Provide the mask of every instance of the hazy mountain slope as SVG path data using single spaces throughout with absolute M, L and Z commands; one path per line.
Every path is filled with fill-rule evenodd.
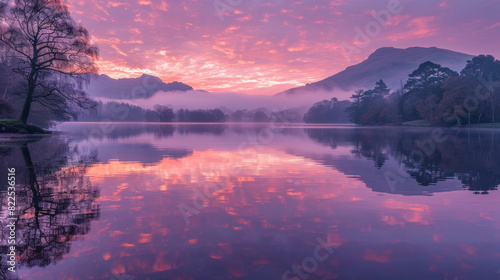
M 377 50 L 364 61 L 356 65 L 351 66 L 340 72 L 323 80 L 301 87 L 290 89 L 279 94 L 286 94 L 309 93 L 317 91 L 328 91 L 336 89 L 347 91 L 359 88 L 372 88 L 379 79 L 383 79 L 390 88 L 395 89 L 400 88 L 400 80 L 406 81 L 408 75 L 416 69 L 423 62 L 430 61 L 437 63 L 456 71 L 459 71 L 465 67 L 466 61 L 474 57 L 470 55 L 434 47 L 429 48 L 415 47 L 404 49 L 400 49 L 389 47 L 385 47 Z
M 150 97 L 158 91 L 183 91 L 194 90 L 191 86 L 178 82 L 174 82 L 166 84 L 157 77 L 145 74 L 138 78 L 113 79 L 106 75 L 95 75 L 87 89 L 87 91 L 91 97 L 102 97 L 114 99 L 123 99 L 146 98 Z

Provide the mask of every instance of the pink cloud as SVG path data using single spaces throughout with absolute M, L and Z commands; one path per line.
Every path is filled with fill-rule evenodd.
M 405 31 L 395 34 L 387 36 L 392 41 L 397 41 L 405 39 L 410 39 L 430 37 L 430 36 L 434 35 L 437 29 L 433 27 L 433 23 L 437 18 L 434 16 L 429 16 L 425 17 L 420 17 L 412 19 L 407 25 L 409 27 Z
M 216 91 L 225 90 L 272 94 L 292 86 L 301 85 L 328 77 L 365 58 L 377 48 L 383 46 L 408 47 L 419 45 L 440 45 L 435 36 L 441 28 L 446 28 L 448 41 L 445 46 L 455 46 L 459 40 L 470 42 L 464 32 L 463 19 L 455 16 L 456 9 L 467 9 L 459 5 L 448 6 L 446 12 L 441 9 L 430 10 L 426 3 L 401 1 L 404 5 L 403 13 L 392 15 L 391 20 L 371 42 L 348 60 L 339 46 L 342 42 L 352 42 L 355 35 L 354 27 L 364 28 L 367 23 L 374 20 L 371 14 L 364 11 L 379 11 L 387 8 L 387 2 L 367 1 L 321 0 L 313 1 L 244 1 L 224 13 L 222 22 L 213 5 L 213 1 L 143 0 L 113 0 L 109 2 L 102 0 L 67 0 L 76 20 L 89 29 L 94 40 L 99 46 L 102 59 L 99 63 L 101 72 L 116 77 L 139 76 L 143 72 L 161 77 L 165 81 L 179 80 L 196 88 Z M 477 39 L 468 52 L 473 54 L 475 45 L 491 46 L 491 50 L 480 49 L 500 57 L 496 45 L 490 42 L 497 40 L 481 28 L 472 28 Z M 481 16 L 477 16 L 474 9 L 469 10 L 469 22 L 474 19 L 494 23 L 498 19 L 487 15 L 498 3 L 491 3 L 487 8 L 480 8 L 485 5 L 469 4 L 481 11 Z M 483 39 L 476 36 L 480 29 L 485 34 Z M 485 28 L 491 30 L 499 26 L 494 24 Z M 432 2 L 435 6 L 449 1 Z
M 485 30 L 488 30 L 493 29 L 499 26 L 500 26 L 500 22 L 498 22 L 485 28 Z
M 444 1 L 440 3 L 439 6 L 441 8 L 446 8 L 450 7 L 450 3 L 446 1 Z
M 131 4 L 119 2 L 109 2 L 108 5 L 112 7 L 113 7 L 117 8 L 116 7 L 124 6 L 128 6 Z
M 138 3 L 140 5 L 152 5 L 152 2 L 148 0 L 139 0 Z
M 410 25 L 413 29 L 410 33 L 415 36 L 424 37 L 433 35 L 436 30 L 436 29 L 432 28 L 431 26 L 432 22 L 434 22 L 436 18 L 435 16 L 429 16 L 425 17 L 422 17 L 416 18 L 410 21 Z
M 410 15 L 394 15 L 396 16 L 392 16 L 391 21 L 388 22 L 387 25 L 392 26 L 397 26 L 404 21 L 407 21 L 410 17 Z
M 162 1 L 160 5 L 159 4 L 158 9 L 163 11 L 167 11 L 169 6 L 167 2 L 163 1 Z

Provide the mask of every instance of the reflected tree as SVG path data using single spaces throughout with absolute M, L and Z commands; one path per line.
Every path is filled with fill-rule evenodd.
M 99 191 L 97 187 L 91 185 L 84 173 L 96 156 L 94 152 L 83 156 L 78 149 L 65 141 L 55 144 L 49 141 L 55 139 L 45 139 L 37 143 L 22 142 L 13 144 L 11 149 L 19 149 L 10 153 L 12 162 L 14 157 L 21 158 L 23 162 L 16 162 L 17 187 L 16 192 L 16 213 L 18 219 L 16 223 L 16 253 L 19 258 L 17 263 L 22 266 L 32 267 L 36 266 L 43 267 L 61 260 L 70 250 L 72 242 L 81 238 L 90 231 L 91 222 L 98 219 L 100 214 L 100 208 L 96 201 L 99 196 Z M 30 149 L 30 145 L 36 146 L 36 151 L 34 160 Z M 3 253 L 9 245 L 3 240 L 1 245 Z M 44 155 L 51 154 L 47 158 Z M 3 266 L 2 271 L 7 270 Z
M 351 145 L 352 147 L 351 153 L 358 159 L 364 158 L 373 160 L 377 168 L 382 168 L 389 157 L 389 148 L 394 138 L 386 137 L 388 131 L 384 131 L 372 129 L 337 129 L 333 130 L 325 129 L 305 129 L 306 132 L 311 139 L 335 150 L 340 145 Z M 372 140 L 377 138 L 377 141 Z
M 305 129 L 306 133 L 312 140 L 334 149 L 340 146 L 352 146 L 351 152 L 355 158 L 372 160 L 376 168 L 382 168 L 387 160 L 391 157 L 402 165 L 407 173 L 420 185 L 426 187 L 431 187 L 442 181 L 455 178 L 461 181 L 464 188 L 472 191 L 476 194 L 487 194 L 492 190 L 497 190 L 500 183 L 500 159 L 497 155 L 500 143 L 494 140 L 498 137 L 496 131 L 447 130 L 447 140 L 443 143 L 432 142 L 433 151 L 422 151 L 422 143 L 430 143 L 432 130 L 412 130 L 383 128 L 367 129 Z

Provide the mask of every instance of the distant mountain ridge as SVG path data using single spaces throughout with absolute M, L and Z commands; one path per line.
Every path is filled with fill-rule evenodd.
M 190 86 L 177 81 L 169 83 L 164 83 L 160 78 L 145 74 L 137 78 L 114 79 L 104 74 L 100 75 L 94 75 L 87 89 L 88 94 L 92 97 L 100 97 L 114 99 L 125 99 L 148 98 L 152 96 L 159 91 L 169 92 L 170 91 L 189 91 L 194 89 Z
M 394 90 L 400 88 L 400 81 L 405 82 L 409 74 L 418 68 L 419 64 L 429 61 L 436 63 L 449 68 L 455 71 L 459 71 L 465 67 L 467 60 L 471 59 L 473 55 L 461 53 L 435 47 L 426 48 L 422 47 L 412 47 L 405 49 L 401 49 L 390 47 L 384 47 L 377 50 L 373 53 L 364 61 L 358 64 L 351 66 L 340 72 L 323 80 L 300 87 L 290 89 L 280 93 L 277 95 L 286 94 L 313 93 L 320 91 L 330 91 L 334 90 L 351 91 L 358 88 L 368 89 L 373 87 L 376 81 L 383 79 L 388 86 Z

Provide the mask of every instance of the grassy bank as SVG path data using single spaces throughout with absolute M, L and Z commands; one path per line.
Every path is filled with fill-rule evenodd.
M 28 134 L 51 134 L 51 132 L 36 126 L 23 124 L 23 123 L 18 120 L 8 119 L 0 119 L 0 133 L 7 133 Z

